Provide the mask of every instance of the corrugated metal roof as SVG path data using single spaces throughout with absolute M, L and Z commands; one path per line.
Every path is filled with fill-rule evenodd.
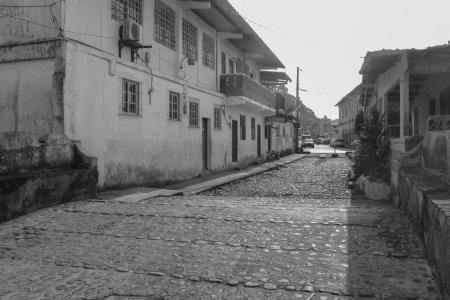
M 335 106 L 338 106 L 346 102 L 356 98 L 357 99 L 359 99 L 361 94 L 361 91 L 362 83 L 358 85 L 354 88 L 354 89 L 341 99 Z

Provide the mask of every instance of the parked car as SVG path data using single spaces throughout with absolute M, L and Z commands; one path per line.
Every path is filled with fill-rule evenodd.
M 309 146 L 310 147 L 314 148 L 314 142 L 311 136 L 309 135 L 302 135 L 300 141 L 300 147 L 304 148 Z
M 333 139 L 330 144 L 330 147 L 343 147 L 345 146 L 344 141 L 344 139 Z
M 325 145 L 330 144 L 330 140 L 326 138 L 323 139 L 323 144 Z
M 323 144 L 324 138 L 318 138 L 317 140 L 317 144 Z

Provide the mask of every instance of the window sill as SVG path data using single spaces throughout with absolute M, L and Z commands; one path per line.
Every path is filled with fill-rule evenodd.
M 119 116 L 130 117 L 141 118 L 142 116 L 143 115 L 135 114 L 119 113 Z

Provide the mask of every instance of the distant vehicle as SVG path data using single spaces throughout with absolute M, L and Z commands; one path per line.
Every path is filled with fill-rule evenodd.
M 324 140 L 324 138 L 318 138 L 317 140 L 317 144 L 323 144 Z
M 330 140 L 326 138 L 323 139 L 323 144 L 325 145 L 330 144 Z
M 344 141 L 344 139 L 333 139 L 330 144 L 330 147 L 343 147 L 345 146 Z
M 307 146 L 314 148 L 314 142 L 311 136 L 309 135 L 302 135 L 300 141 L 300 147 L 304 148 L 305 147 L 309 147 Z

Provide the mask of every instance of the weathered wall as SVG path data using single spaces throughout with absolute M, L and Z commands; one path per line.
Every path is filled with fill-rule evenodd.
M 58 22 L 54 24 L 49 7 L 37 7 L 33 8 L 15 7 L 0 7 L 0 45 L 8 45 L 28 42 L 38 40 L 52 39 L 59 35 L 58 25 L 61 24 L 61 2 L 58 1 L 52 8 L 52 12 Z M 36 0 L 2 0 L 1 4 L 4 5 L 22 6 L 27 5 L 36 5 Z M 44 5 L 53 3 L 53 0 L 41 0 L 38 5 Z M 26 21 L 29 20 L 34 21 L 44 26 L 40 26 Z
M 52 77 L 54 70 L 54 59 L 41 59 L 43 60 L 20 61 L 0 63 L 0 132 L 26 131 L 31 133 L 37 137 L 51 132 L 53 124 L 53 116 L 52 111 L 53 107 L 52 96 Z
M 450 250 L 450 216 L 449 218 L 450 206 L 449 193 L 450 187 L 433 174 L 425 172 L 419 167 L 403 168 L 399 171 L 399 201 L 398 205 L 406 212 L 423 238 L 428 259 L 436 271 L 438 279 L 440 283 L 444 299 L 450 299 Z
M 426 132 L 424 136 L 423 143 L 423 166 L 427 169 L 435 174 L 442 176 L 446 181 L 450 182 L 450 131 L 440 131 Z
M 204 88 L 216 90 L 216 70 L 203 66 L 201 53 L 203 32 L 216 40 L 216 31 L 190 11 L 187 16 L 187 10 L 180 8 L 176 0 L 167 0 L 163 2 L 175 10 L 176 20 L 176 27 L 175 32 L 176 44 L 174 50 L 158 43 L 154 39 L 153 30 L 154 32 L 154 0 L 145 0 L 143 4 L 143 22 L 142 26 L 143 40 L 143 45 L 151 45 L 152 49 L 142 49 L 137 52 L 144 58 L 144 52 L 149 52 L 151 57 L 150 66 L 154 71 L 158 71 L 172 77 L 178 78 L 180 73 L 179 69 L 183 58 L 181 38 L 182 26 L 182 19 L 185 18 L 198 29 L 198 50 L 199 58 L 197 62 L 194 66 L 188 66 L 186 59 L 183 64 L 183 68 L 186 72 L 189 81 Z M 111 1 L 104 0 L 100 1 L 71 0 L 65 2 L 67 14 L 65 16 L 65 21 L 66 37 L 77 40 L 117 56 L 119 51 L 117 43 L 119 36 L 119 29 L 122 24 L 111 17 Z M 131 61 L 130 48 L 125 46 L 122 50 L 122 58 L 127 61 Z M 220 61 L 219 57 L 216 61 Z
M 154 70 L 153 93 L 150 100 L 148 93 L 150 86 L 150 77 L 146 68 L 119 60 L 113 56 L 79 44 L 68 43 L 66 79 L 64 89 L 64 105 L 66 134 L 72 139 L 81 140 L 84 147 L 93 155 L 98 157 L 99 183 L 100 187 L 158 183 L 179 180 L 196 176 L 201 172 L 202 163 L 201 138 L 201 119 L 207 117 L 210 121 L 210 170 L 221 170 L 231 165 L 230 129 L 222 117 L 222 130 L 212 129 L 214 107 L 223 104 L 223 95 L 188 86 L 187 93 L 188 99 L 200 104 L 199 127 L 190 127 L 188 115 L 184 115 L 180 121 L 168 120 L 169 90 L 183 94 L 183 81 L 170 78 Z M 122 78 L 130 79 L 141 83 L 141 116 L 121 116 Z

